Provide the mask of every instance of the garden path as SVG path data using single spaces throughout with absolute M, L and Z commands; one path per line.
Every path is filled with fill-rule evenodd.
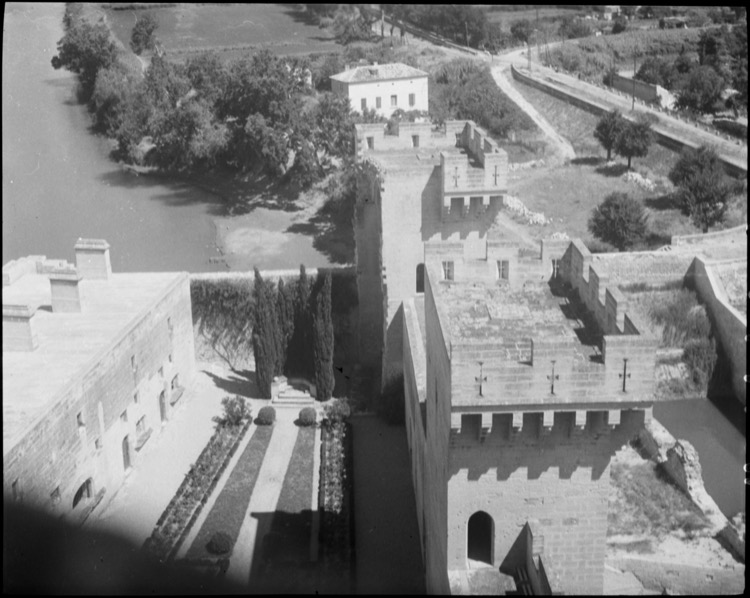
M 260 526 L 257 518 L 253 517 L 253 513 L 273 513 L 276 508 L 289 461 L 291 457 L 299 428 L 294 423 L 298 415 L 298 409 L 277 408 L 276 413 L 276 420 L 274 432 L 271 438 L 247 511 L 246 517 L 234 547 L 226 577 L 228 581 L 245 586 L 250 583 L 250 575 L 254 557 L 255 546 L 262 546 L 262 538 L 269 530 L 264 528 L 271 523 L 265 519 Z
M 214 432 L 213 417 L 222 414 L 221 399 L 226 395 L 205 372 L 199 371 L 187 389 L 171 419 L 161 431 L 155 429 L 150 439 L 137 455 L 134 464 L 123 485 L 104 508 L 95 510 L 85 524 L 87 528 L 112 532 L 140 547 L 151 534 L 158 519 L 178 489 L 190 467 L 196 460 Z

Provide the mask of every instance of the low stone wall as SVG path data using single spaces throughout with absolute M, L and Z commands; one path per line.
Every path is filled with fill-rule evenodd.
M 653 556 L 645 557 L 632 556 L 608 559 L 607 564 L 623 571 L 628 571 L 635 575 L 646 589 L 660 592 L 666 589 L 670 594 L 689 595 L 740 595 L 744 593 L 745 583 L 743 566 L 725 569 L 721 568 L 699 567 L 656 560 Z
M 748 225 L 741 225 L 739 226 L 723 230 L 706 233 L 700 233 L 689 235 L 672 235 L 670 245 L 676 246 L 721 243 L 744 244 L 748 243 L 746 238 Z
M 705 304 L 715 332 L 730 363 L 732 372 L 732 384 L 735 395 L 746 406 L 746 386 L 744 377 L 746 373 L 746 330 L 747 324 L 746 317 L 731 305 L 720 278 L 711 265 L 696 257 L 688 273 L 688 281 L 695 289 L 701 300 Z

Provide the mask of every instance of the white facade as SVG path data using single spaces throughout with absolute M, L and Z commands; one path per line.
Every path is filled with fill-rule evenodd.
M 409 111 L 413 110 L 428 111 L 428 74 L 404 65 L 375 65 L 371 67 L 360 67 L 343 72 L 331 78 L 332 92 L 349 97 L 352 110 L 361 114 L 364 109 L 374 109 L 378 114 L 388 118 L 398 109 Z M 392 73 L 405 76 L 388 76 Z M 368 71 L 363 75 L 362 70 Z

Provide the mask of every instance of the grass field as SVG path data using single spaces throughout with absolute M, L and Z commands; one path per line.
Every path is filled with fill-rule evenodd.
M 107 17 L 116 36 L 127 46 L 137 16 L 148 12 L 154 15 L 160 24 L 155 34 L 166 50 L 172 54 L 180 54 L 215 49 L 227 54 L 233 54 L 266 48 L 277 54 L 289 55 L 339 51 L 341 48 L 327 31 L 319 28 L 306 19 L 304 12 L 293 5 L 271 4 L 229 4 L 209 5 L 180 4 L 174 7 L 160 8 L 148 10 L 106 10 Z
M 646 158 L 634 158 L 632 164 L 634 170 L 657 185 L 653 192 L 621 179 L 626 163 L 623 158 L 612 156 L 618 165 L 612 168 L 605 167 L 606 151 L 593 136 L 598 117 L 539 90 L 517 82 L 516 87 L 519 91 L 559 133 L 570 141 L 578 157 L 575 163 L 545 171 L 519 171 L 516 181 L 511 178 L 510 191 L 521 199 L 530 210 L 543 212 L 554 221 L 542 229 L 540 236 L 560 231 L 567 232 L 570 237 L 588 238 L 587 222 L 593 208 L 609 194 L 616 191 L 625 192 L 642 201 L 647 209 L 651 238 L 644 248 L 668 244 L 673 234 L 692 234 L 700 232 L 669 198 L 673 187 L 666 177 L 679 157 L 677 153 L 656 143 L 652 144 Z
M 560 19 L 566 16 L 578 16 L 583 14 L 581 11 L 561 8 L 548 8 L 521 10 L 503 10 L 503 5 L 494 5 L 489 8 L 487 12 L 487 17 L 490 22 L 502 22 L 504 29 L 509 30 L 514 22 L 524 19 L 535 22 L 537 17 L 541 20 Z
M 615 492 L 611 495 L 608 519 L 608 536 L 620 535 L 627 536 L 648 536 L 652 538 L 660 538 L 680 530 L 689 535 L 698 533 L 709 525 L 708 521 L 686 495 L 668 481 L 666 477 L 652 461 L 640 460 L 636 462 L 614 462 L 611 467 L 611 479 Z M 650 552 L 642 540 L 632 546 L 633 551 Z

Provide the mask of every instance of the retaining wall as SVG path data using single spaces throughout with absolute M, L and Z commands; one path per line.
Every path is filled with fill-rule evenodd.
M 746 373 L 746 317 L 735 308 L 731 306 L 725 290 L 718 275 L 713 267 L 699 258 L 695 258 L 688 273 L 688 279 L 707 308 L 713 327 L 725 353 L 729 359 L 732 371 L 732 384 L 735 395 L 746 406 L 746 387 L 744 377 Z

